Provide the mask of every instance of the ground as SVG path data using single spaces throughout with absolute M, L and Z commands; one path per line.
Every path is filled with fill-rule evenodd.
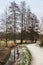
M 32 56 L 32 58 L 31 65 L 43 65 L 43 48 L 38 45 L 39 42 L 38 42 L 34 44 L 26 44 L 26 45 L 30 51 Z M 12 49 L 11 54 L 10 60 L 13 61 L 14 59 L 13 58 L 14 56 L 13 51 L 14 53 L 14 49 Z M 7 64 L 6 63 L 6 65 L 7 65 Z
M 30 51 L 32 55 L 32 60 L 31 65 L 43 65 L 43 48 L 40 47 L 36 44 L 30 44 L 26 45 Z

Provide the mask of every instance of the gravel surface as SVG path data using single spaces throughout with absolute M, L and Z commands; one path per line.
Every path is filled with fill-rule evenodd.
M 36 44 L 30 44 L 26 45 L 29 49 L 32 55 L 32 59 L 33 57 L 31 64 L 32 65 L 43 65 L 43 48 L 40 47 Z

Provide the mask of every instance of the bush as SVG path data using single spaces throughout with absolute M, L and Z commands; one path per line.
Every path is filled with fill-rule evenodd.
M 43 36 L 41 36 L 40 39 L 40 44 L 38 45 L 43 46 Z

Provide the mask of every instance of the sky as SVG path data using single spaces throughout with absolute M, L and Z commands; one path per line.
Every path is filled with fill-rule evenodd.
M 15 0 L 18 4 L 19 3 L 22 1 L 25 1 L 27 5 L 29 5 L 32 12 L 36 14 L 35 15 L 38 17 L 39 21 L 43 15 L 43 0 Z M 9 7 L 7 6 L 11 3 L 9 2 L 15 1 L 13 0 L 0 0 L 0 18 L 1 16 L 4 12 L 4 10 L 7 8 L 5 7 Z

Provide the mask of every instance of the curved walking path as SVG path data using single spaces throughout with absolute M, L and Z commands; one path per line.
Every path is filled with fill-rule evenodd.
M 32 55 L 32 59 L 33 57 L 31 64 L 32 65 L 43 65 L 43 48 L 41 48 L 36 44 L 30 44 L 26 45 L 29 49 Z

